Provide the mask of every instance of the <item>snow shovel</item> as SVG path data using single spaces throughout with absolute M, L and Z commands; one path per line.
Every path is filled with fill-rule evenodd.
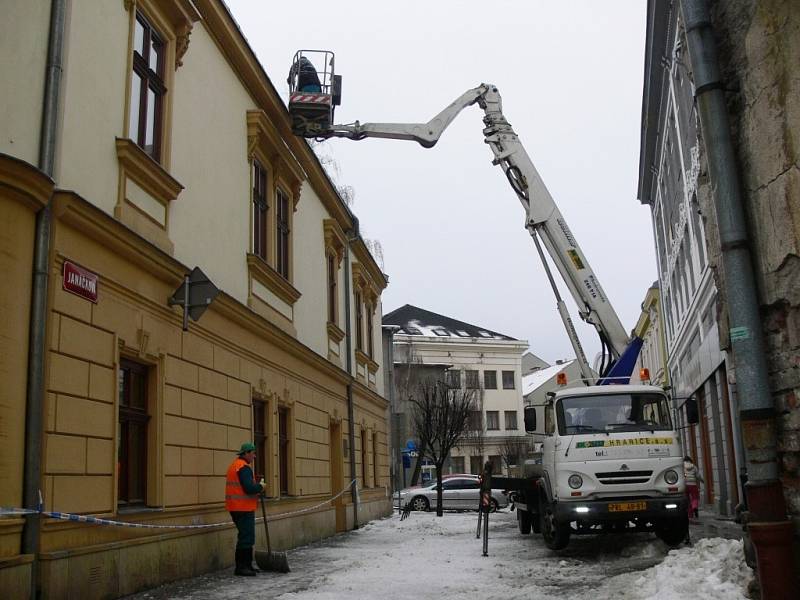
M 267 548 L 266 552 L 257 550 L 255 553 L 255 561 L 261 571 L 274 571 L 284 573 L 290 572 L 286 552 L 272 552 L 271 547 L 265 505 L 264 495 L 260 495 L 260 499 L 264 524 Z

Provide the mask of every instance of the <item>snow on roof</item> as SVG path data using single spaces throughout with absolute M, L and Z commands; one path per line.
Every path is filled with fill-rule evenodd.
M 516 341 L 515 338 L 478 326 L 477 326 L 407 304 L 383 316 L 383 325 L 394 325 L 400 327 L 398 334 L 426 336 L 430 337 L 477 338 Z
M 569 367 L 575 360 L 573 360 L 535 371 L 522 377 L 523 397 L 537 389 L 562 371 Z

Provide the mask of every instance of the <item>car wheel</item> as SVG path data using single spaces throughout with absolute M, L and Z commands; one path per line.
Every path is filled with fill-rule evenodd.
M 429 503 L 428 499 L 422 496 L 418 496 L 413 498 L 410 504 L 412 509 L 416 511 L 425 511 L 429 510 Z

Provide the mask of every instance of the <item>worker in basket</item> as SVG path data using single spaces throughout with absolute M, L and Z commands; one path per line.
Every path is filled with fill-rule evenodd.
M 322 90 L 320 81 L 316 69 L 309 59 L 304 56 L 300 56 L 298 60 L 294 62 L 290 70 L 288 81 L 290 85 L 294 77 L 297 76 L 297 90 L 303 92 L 312 92 L 320 93 Z

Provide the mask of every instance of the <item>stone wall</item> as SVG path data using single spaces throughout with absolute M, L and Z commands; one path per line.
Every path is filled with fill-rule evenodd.
M 715 0 L 710 3 L 730 112 L 734 143 L 738 155 L 763 322 L 771 387 L 778 411 L 779 455 L 786 499 L 796 525 L 800 529 L 800 167 L 800 72 L 796 58 L 800 55 L 800 12 L 794 2 L 782 0 Z M 711 261 L 720 265 L 719 242 L 717 236 L 709 236 Z

